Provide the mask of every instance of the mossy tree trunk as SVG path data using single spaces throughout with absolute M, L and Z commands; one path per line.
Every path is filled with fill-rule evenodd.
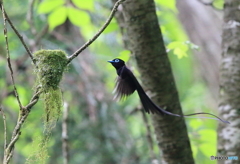
M 151 98 L 156 104 L 162 107 L 166 107 L 167 110 L 173 113 L 182 114 L 181 107 L 179 101 L 178 94 L 171 69 L 171 67 L 165 48 L 155 9 L 155 5 L 153 0 L 126 0 L 119 10 L 123 12 L 123 16 L 117 15 L 117 20 L 122 28 L 126 33 L 127 39 L 126 46 L 132 53 L 135 56 L 139 70 L 141 74 L 141 80 L 145 91 L 150 92 Z M 162 163 L 175 164 L 177 163 L 190 164 L 194 163 L 186 126 L 183 118 L 168 116 L 152 115 L 153 124 L 157 138 L 159 147 L 162 152 Z
M 223 33 L 222 36 L 222 56 L 221 67 L 220 74 L 221 72 L 220 81 L 220 100 L 219 105 L 220 117 L 231 122 L 231 124 L 219 124 L 218 133 L 218 154 L 222 156 L 237 156 L 240 158 L 240 106 L 240 9 L 239 11 L 240 1 L 238 0 L 225 0 L 224 11 Z M 219 160 L 218 163 L 239 163 L 239 160 L 226 160 Z

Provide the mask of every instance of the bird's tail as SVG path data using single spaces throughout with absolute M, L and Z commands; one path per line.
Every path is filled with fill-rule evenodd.
M 167 111 L 158 106 L 154 103 L 152 101 L 146 94 L 142 88 L 138 88 L 137 91 L 139 95 L 141 101 L 144 108 L 147 113 L 155 113 L 163 115 L 165 114 L 177 117 L 195 118 L 203 118 L 212 119 L 220 121 L 224 123 L 228 123 L 229 124 L 230 122 L 223 120 L 215 115 L 210 113 L 203 112 L 190 114 L 184 115 L 175 114 Z M 196 117 L 190 117 L 194 115 L 210 115 L 214 117 L 204 117 L 200 116 Z

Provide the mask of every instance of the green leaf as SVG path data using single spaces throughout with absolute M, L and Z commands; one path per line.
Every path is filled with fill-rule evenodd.
M 169 43 L 167 47 L 169 50 L 173 50 L 173 53 L 180 59 L 184 57 L 185 57 L 189 56 L 187 54 L 188 49 L 188 45 L 185 44 L 185 43 L 177 41 Z
M 71 22 L 72 23 L 77 26 L 82 27 L 90 24 L 90 17 L 87 12 L 82 11 L 74 8 L 72 7 L 68 7 L 68 17 Z
M 173 52 L 174 52 L 174 53 L 178 58 L 179 59 L 184 58 L 182 57 L 187 57 L 187 55 L 186 51 L 185 51 L 180 48 L 175 48 Z
M 63 7 L 59 7 L 56 9 L 49 15 L 48 20 L 49 25 L 49 29 L 52 30 L 57 26 L 63 24 L 66 20 L 67 16 L 67 12 L 66 7 L 62 6 Z
M 94 10 L 94 4 L 93 0 L 72 0 L 72 1 L 75 5 L 81 9 L 86 9 L 92 11 Z
M 52 11 L 56 8 L 63 5 L 65 2 L 64 0 L 46 0 L 41 3 L 40 4 L 38 8 L 38 13 L 40 14 L 44 14 L 48 13 Z

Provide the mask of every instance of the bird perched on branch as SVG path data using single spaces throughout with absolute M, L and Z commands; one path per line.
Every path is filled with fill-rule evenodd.
M 196 118 L 204 118 L 213 119 L 221 121 L 225 123 L 230 123 L 227 121 L 223 120 L 220 118 L 210 113 L 207 113 L 203 112 L 184 115 L 175 114 L 167 111 L 156 105 L 147 95 L 138 81 L 130 69 L 126 66 L 124 61 L 118 58 L 108 61 L 109 62 L 114 66 L 117 72 L 118 76 L 116 83 L 116 87 L 115 89 L 116 93 L 116 97 L 121 99 L 130 95 L 136 90 L 142 103 L 144 110 L 148 113 L 164 115 L 164 114 L 179 117 L 188 117 L 194 115 L 198 115 L 202 114 L 214 116 L 216 118 L 208 117 L 193 117 Z

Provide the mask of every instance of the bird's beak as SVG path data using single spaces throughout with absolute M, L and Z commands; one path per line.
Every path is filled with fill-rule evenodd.
M 110 60 L 106 62 L 112 63 L 115 61 L 112 60 Z

